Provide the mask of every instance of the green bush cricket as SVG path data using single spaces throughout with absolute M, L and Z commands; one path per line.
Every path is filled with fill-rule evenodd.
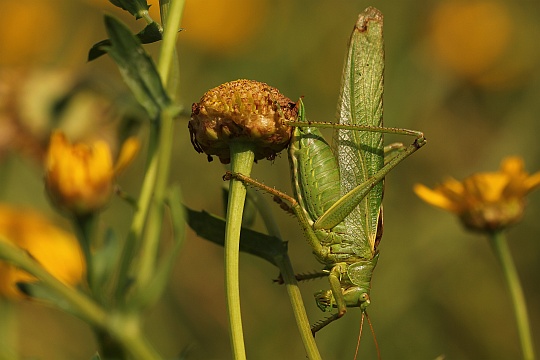
M 383 127 L 382 111 L 384 57 L 383 40 L 383 15 L 376 9 L 370 7 L 360 14 L 350 38 L 342 79 L 342 86 L 338 104 L 339 124 L 306 122 L 303 104 L 299 101 L 299 120 L 288 124 L 296 127 L 289 148 L 289 157 L 294 197 L 289 196 L 241 174 L 227 174 L 226 178 L 232 177 L 271 193 L 283 207 L 293 212 L 299 220 L 306 238 L 318 260 L 326 266 L 321 273 L 309 274 L 309 278 L 327 276 L 330 283 L 330 290 L 319 291 L 315 295 L 317 305 L 325 312 L 337 307 L 337 313 L 313 326 L 313 333 L 346 314 L 347 307 L 360 307 L 363 315 L 370 302 L 371 277 L 379 256 L 377 248 L 382 236 L 383 224 L 382 205 L 384 176 L 399 163 L 427 143 L 422 132 L 404 129 Z M 383 133 L 389 133 L 414 136 L 415 141 L 411 145 L 393 144 L 385 148 L 383 142 Z M 324 139 L 318 128 L 334 128 L 334 142 L 332 148 Z

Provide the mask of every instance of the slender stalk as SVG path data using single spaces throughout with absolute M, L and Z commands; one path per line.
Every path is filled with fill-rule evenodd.
M 94 282 L 94 272 L 92 252 L 92 243 L 93 235 L 96 219 L 96 215 L 93 213 L 85 215 L 75 215 L 73 219 L 78 238 L 82 248 L 85 259 L 86 267 L 86 272 L 87 282 L 91 293 L 94 294 L 95 285 Z
M 168 180 L 172 150 L 173 118 L 171 111 L 163 111 L 161 118 L 161 125 L 159 141 L 158 162 L 156 178 L 150 210 L 141 250 L 141 259 L 137 271 L 137 278 L 139 286 L 144 289 L 152 278 L 155 268 L 163 219 L 165 195 Z
M 230 329 L 231 343 L 234 359 L 238 360 L 242 360 L 246 359 L 241 318 L 239 280 L 239 248 L 241 225 L 246 194 L 246 190 L 245 186 L 242 182 L 232 179 L 229 184 L 229 191 L 226 226 L 225 233 L 225 244 L 224 248 L 225 256 L 225 271 L 226 293 Z M 254 153 L 252 150 L 252 144 L 247 142 L 233 142 L 230 143 L 231 159 L 231 168 L 232 172 L 242 173 L 248 176 L 250 175 L 254 159 Z
M 49 273 L 26 252 L 21 249 L 16 247 L 4 240 L 0 238 L 0 258 L 12 264 L 34 276 L 45 286 L 59 295 L 75 312 L 79 316 L 90 324 L 111 334 L 134 359 L 141 360 L 159 360 L 161 359 L 152 347 L 140 333 L 138 319 L 131 320 L 122 314 L 108 313 L 91 299 L 75 289 L 63 283 Z
M 157 149 L 157 126 L 151 123 L 151 130 L 148 151 L 148 157 L 149 161 L 147 165 L 143 182 L 135 213 L 131 225 L 122 253 L 118 270 L 118 282 L 116 288 L 116 298 L 121 300 L 125 293 L 128 285 L 130 283 L 129 272 L 136 251 L 140 246 L 143 231 L 148 215 L 153 194 L 154 186 L 156 181 L 158 164 Z
M 141 259 L 137 271 L 137 279 L 140 287 L 145 288 L 154 273 L 164 212 L 164 203 L 169 173 L 173 142 L 173 108 L 169 107 L 162 112 L 160 119 L 158 147 L 156 154 L 157 159 L 156 177 L 153 186 L 153 198 L 150 204 L 148 220 L 141 251 Z M 171 2 L 160 1 L 163 14 L 162 18 L 164 25 L 164 35 L 159 57 L 158 68 L 163 85 L 172 97 L 176 94 L 175 84 L 169 75 L 172 69 L 178 69 L 176 50 L 176 38 L 184 7 L 185 0 L 175 0 Z M 172 71 L 177 74 L 178 70 Z
M 177 58 L 176 46 L 176 41 L 178 30 L 179 29 L 185 3 L 185 0 L 180 0 L 168 1 L 160 0 L 160 8 L 163 14 L 162 18 L 164 25 L 164 29 L 163 42 L 160 51 L 158 66 L 159 72 L 164 85 L 173 99 L 175 98 L 176 92 L 176 86 L 179 72 Z M 171 71 L 174 77 L 171 77 Z
M 131 355 L 133 359 L 142 360 L 163 360 L 160 356 L 149 343 L 145 337 L 141 334 L 140 329 L 141 329 L 139 313 L 116 313 L 109 316 L 108 329 L 112 336 L 120 341 L 127 353 Z
M 157 218 L 162 218 L 162 202 L 155 204 L 159 200 L 155 198 L 156 188 L 164 189 L 169 171 L 170 156 L 172 148 L 172 130 L 173 120 L 170 112 L 168 114 L 162 114 L 160 124 L 155 123 L 151 124 L 150 143 L 148 154 L 148 163 L 138 203 L 124 249 L 119 269 L 117 292 L 117 297 L 124 293 L 129 282 L 129 270 L 134 256 L 142 241 L 144 228 L 147 223 L 152 227 L 147 230 L 144 237 L 150 239 L 158 240 L 161 221 Z M 163 44 L 161 48 L 158 69 L 164 86 L 173 99 L 176 92 L 174 81 L 170 82 L 171 77 L 168 75 L 172 69 L 178 68 L 177 58 L 175 46 L 175 41 L 185 1 L 181 0 L 175 0 L 170 7 L 170 1 L 160 1 L 162 11 L 170 13 L 170 18 L 165 13 L 162 18 L 165 27 Z M 145 243 L 146 255 L 142 261 L 144 265 L 139 272 L 147 280 L 150 268 L 155 260 L 155 254 L 157 250 L 156 242 L 151 240 L 151 243 Z M 149 218 L 149 212 L 155 213 L 150 209 L 156 209 L 158 214 L 150 214 L 151 220 Z M 173 70 L 173 74 L 178 73 L 178 70 Z
M 11 244 L 4 240 L 0 240 L 0 258 L 1 258 L 34 276 L 40 280 L 44 285 L 61 296 L 65 301 L 69 303 L 76 312 L 80 316 L 91 324 L 104 328 L 107 326 L 107 314 L 100 306 L 86 296 L 75 289 L 66 285 L 53 276 L 48 272 L 39 264 L 25 251 Z
M 17 310 L 12 301 L 8 299 L 0 297 L 0 359 L 11 360 L 15 360 L 19 359 L 16 349 L 16 347 L 19 331 L 18 321 L 16 311 Z
M 322 359 L 316 344 L 315 339 L 312 333 L 301 295 L 291 262 L 289 257 L 286 255 L 276 260 L 279 267 L 289 295 L 295 318 L 307 355 L 309 360 L 318 360 Z
M 276 259 L 276 263 L 279 268 L 290 299 L 298 329 L 302 339 L 309 360 L 318 360 L 322 359 L 313 336 L 301 294 L 289 256 L 286 254 Z M 253 192 L 253 196 L 258 204 L 257 208 L 262 218 L 268 233 L 272 236 L 282 239 L 279 229 L 270 211 L 268 206 L 265 206 L 265 201 L 261 194 L 257 192 Z
M 517 271 L 504 235 L 502 231 L 498 231 L 490 234 L 490 243 L 502 268 L 507 285 L 509 290 L 515 316 L 524 360 L 532 360 L 535 358 L 531 333 L 526 304 L 523 292 Z

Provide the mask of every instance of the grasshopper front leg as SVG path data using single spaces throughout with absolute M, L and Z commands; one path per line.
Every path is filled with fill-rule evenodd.
M 318 240 L 317 236 L 313 232 L 312 226 L 313 222 L 308 219 L 300 205 L 294 198 L 280 191 L 263 184 L 249 177 L 239 173 L 232 173 L 227 171 L 223 178 L 225 180 L 235 179 L 240 181 L 247 185 L 249 185 L 262 190 L 276 197 L 289 203 L 290 204 L 290 208 L 299 221 L 309 244 L 316 253 L 324 253 L 325 251 Z

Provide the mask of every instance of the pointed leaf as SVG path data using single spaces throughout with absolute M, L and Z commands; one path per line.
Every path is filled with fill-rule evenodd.
M 138 19 L 142 17 L 141 12 L 148 12 L 150 5 L 147 4 L 146 0 L 109 0 L 112 4 L 122 9 L 127 11 Z
M 161 110 L 169 105 L 170 101 L 162 85 L 161 80 L 154 63 L 151 58 L 144 50 L 139 39 L 131 33 L 128 27 L 118 20 L 111 16 L 105 16 L 105 25 L 111 41 L 111 46 L 106 48 L 107 52 L 117 64 L 124 79 L 138 101 L 146 110 L 151 119 L 156 119 Z
M 277 259 L 283 256 L 287 253 L 287 243 L 282 241 L 276 237 L 271 236 L 248 229 L 242 228 L 240 239 L 240 251 L 242 251 L 257 256 L 277 266 Z M 201 237 L 214 243 L 222 246 L 224 245 L 225 231 L 225 220 L 221 218 L 203 211 L 199 212 L 186 207 L 187 217 L 189 226 Z
M 145 28 L 135 35 L 139 39 L 142 44 L 147 44 L 155 42 L 162 40 L 162 34 L 160 31 L 160 26 L 157 22 L 153 22 L 148 24 Z M 94 44 L 89 51 L 88 57 L 87 61 L 92 61 L 107 53 L 107 49 L 112 45 L 110 39 L 105 39 Z

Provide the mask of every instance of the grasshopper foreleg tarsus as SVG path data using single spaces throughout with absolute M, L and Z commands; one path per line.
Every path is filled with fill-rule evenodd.
M 245 184 L 264 191 L 283 201 L 289 202 L 293 208 L 298 202 L 292 197 L 278 190 L 268 186 L 252 178 L 239 173 L 235 173 L 227 171 L 223 177 L 223 180 L 226 181 L 233 179 L 240 181 Z
M 275 195 L 274 194 L 273 201 L 276 203 L 280 206 L 280 208 L 291 215 L 295 215 L 294 211 L 291 206 L 284 201 L 284 200 L 279 197 Z
M 322 271 L 317 271 L 313 272 L 296 274 L 295 279 L 300 282 L 303 281 L 308 281 L 328 276 L 329 272 L 324 270 Z M 280 273 L 277 279 L 275 279 L 272 281 L 281 285 L 285 283 Z

